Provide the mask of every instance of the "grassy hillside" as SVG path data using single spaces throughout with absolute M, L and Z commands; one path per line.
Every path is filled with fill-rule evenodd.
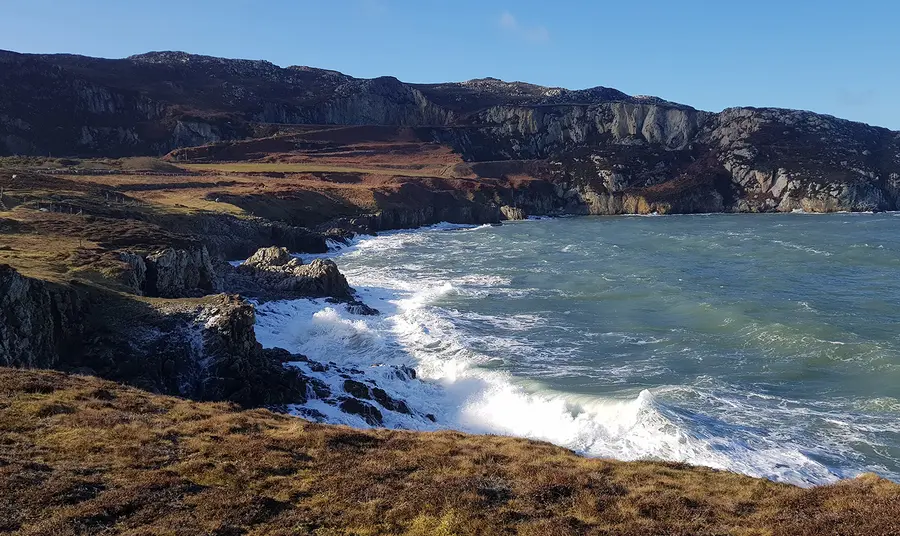
M 151 394 L 97 379 L 53 372 L 0 369 L 0 532 L 27 535 L 122 534 L 315 535 L 360 534 L 523 534 L 544 536 L 574 534 L 900 535 L 900 487 L 871 475 L 831 486 L 807 490 L 723 472 L 668 463 L 629 463 L 581 458 L 566 450 L 542 443 L 503 437 L 379 430 L 367 431 L 317 424 L 263 410 L 242 411 L 225 404 L 205 404 Z

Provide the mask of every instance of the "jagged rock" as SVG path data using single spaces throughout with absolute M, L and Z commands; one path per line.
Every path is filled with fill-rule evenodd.
M 254 337 L 255 313 L 252 305 L 236 296 L 224 295 L 209 297 L 200 302 L 168 301 L 152 304 L 120 297 L 113 293 L 106 296 L 102 306 L 95 311 L 92 306 L 99 297 L 75 286 L 47 282 L 25 277 L 9 266 L 0 265 L 0 366 L 54 368 L 92 373 L 154 391 L 202 400 L 227 400 L 248 406 L 270 406 L 305 402 L 309 396 L 324 398 L 331 396 L 328 387 L 318 380 L 307 378 L 297 368 L 283 366 L 286 361 L 301 361 L 306 358 L 278 349 L 264 350 Z M 128 312 L 121 319 L 105 309 L 114 304 L 116 311 Z M 124 256 L 138 265 L 135 257 Z
M 367 399 L 367 400 L 372 398 L 369 387 L 366 385 L 360 382 L 348 379 L 343 382 L 343 390 L 357 398 Z
M 352 395 L 358 399 L 372 400 L 373 399 L 386 409 L 392 411 L 408 414 L 412 413 L 408 406 L 404 401 L 395 399 L 388 395 L 386 391 L 378 387 L 370 387 L 364 383 L 349 379 L 344 381 L 343 386 L 344 391 Z
M 179 249 L 169 248 L 153 252 L 145 257 L 146 271 L 144 290 L 147 295 L 171 298 L 199 296 L 215 293 L 222 290 L 222 283 L 216 271 L 213 267 L 211 259 L 205 245 L 192 249 Z
M 253 296 L 282 298 L 287 297 L 331 297 L 347 299 L 351 296 L 352 290 L 334 262 L 330 260 L 316 259 L 306 266 L 298 259 L 291 256 L 286 248 L 271 247 L 261 249 L 236 269 L 226 274 L 226 285 L 230 290 Z
M 135 253 L 126 251 L 124 252 L 119 252 L 119 258 L 127 267 L 121 277 L 122 283 L 136 294 L 142 294 L 146 284 L 147 267 L 143 257 Z
M 73 288 L 38 280 L 23 276 L 8 265 L 0 265 L 0 366 L 19 367 L 56 367 L 69 355 L 75 352 L 80 346 L 84 331 L 84 322 L 90 309 L 90 299 Z
M 263 349 L 254 336 L 255 314 L 253 305 L 233 294 L 207 298 L 205 303 L 194 306 L 187 304 L 163 304 L 157 312 L 161 315 L 155 326 L 135 326 L 129 340 L 131 359 L 142 362 L 145 371 L 136 375 L 153 389 L 201 400 L 227 400 L 248 406 L 270 406 L 305 402 L 312 388 L 312 381 L 296 369 L 282 364 L 287 352 L 280 349 Z M 120 367 L 106 375 L 132 374 Z
M 346 413 L 358 415 L 364 419 L 369 424 L 373 426 L 383 426 L 383 415 L 376 407 L 366 402 L 361 401 L 355 398 L 346 398 L 339 404 L 339 408 Z
M 500 210 L 506 220 L 524 220 L 527 216 L 526 212 L 520 207 L 514 207 L 506 205 L 500 206 Z
M 371 390 L 373 396 L 376 401 L 388 410 L 406 414 L 410 414 L 411 412 L 405 401 L 392 398 L 381 388 L 376 387 Z
M 380 314 L 379 310 L 371 307 L 362 302 L 358 300 L 355 300 L 346 304 L 346 308 L 351 314 L 355 314 L 365 316 L 375 316 Z
M 364 316 L 376 316 L 381 314 L 379 310 L 371 307 L 358 299 L 345 299 L 331 298 L 325 301 L 334 304 L 344 303 L 343 304 L 349 313 Z
M 168 301 L 150 304 L 109 295 L 106 300 L 121 300 L 116 309 L 129 312 L 122 318 L 106 315 L 106 309 L 90 314 L 95 296 L 70 285 L 51 283 L 24 277 L 9 266 L 0 265 L 0 366 L 53 368 L 91 372 L 110 379 L 126 382 L 149 390 L 204 400 L 228 400 L 247 406 L 270 406 L 304 402 L 311 396 L 326 398 L 331 396 L 330 389 L 320 381 L 305 376 L 296 368 L 283 366 L 283 362 L 307 360 L 304 356 L 294 355 L 279 349 L 264 350 L 255 339 L 255 313 L 252 305 L 236 296 L 224 295 L 206 298 L 201 302 Z M 124 255 L 125 262 L 139 266 L 139 256 Z

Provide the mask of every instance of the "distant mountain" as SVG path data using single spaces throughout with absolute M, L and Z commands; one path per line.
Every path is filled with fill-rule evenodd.
M 374 124 L 416 126 L 445 126 L 470 122 L 472 114 L 494 106 L 590 105 L 605 102 L 658 102 L 652 99 L 635 99 L 616 90 L 602 87 L 577 91 L 489 79 L 457 83 L 416 85 L 403 83 L 394 78 L 358 79 L 333 71 L 297 66 L 282 68 L 266 61 L 234 60 L 176 52 L 154 52 L 113 60 L 71 55 L 29 55 L 0 51 L 0 152 L 7 154 L 140 154 L 165 153 L 174 148 L 253 135 L 253 124 Z
M 671 211 L 686 212 L 721 210 L 882 210 L 900 207 L 900 133 L 804 111 L 773 109 L 733 108 L 714 114 L 652 97 L 634 97 L 606 87 L 572 90 L 487 78 L 458 83 L 408 84 L 391 77 L 358 79 L 333 71 L 304 67 L 281 68 L 269 62 L 225 59 L 177 52 L 153 52 L 116 60 L 69 55 L 30 55 L 0 51 L 0 154 L 76 155 L 89 156 L 161 155 L 178 148 L 273 135 L 289 125 L 307 124 L 412 126 L 437 142 L 450 144 L 468 161 L 545 160 L 559 164 L 560 182 L 583 199 L 593 214 L 629 211 L 620 193 L 640 188 L 644 200 L 678 198 Z

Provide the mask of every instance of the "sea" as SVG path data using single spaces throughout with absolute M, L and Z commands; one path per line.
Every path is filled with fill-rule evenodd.
M 796 214 L 569 217 L 477 226 L 442 224 L 422 229 L 361 236 L 320 256 L 333 259 L 364 302 L 380 311 L 375 317 L 355 314 L 342 304 L 318 300 L 271 301 L 258 304 L 256 334 L 263 346 L 283 348 L 333 366 L 324 370 L 300 361 L 294 365 L 340 394 L 347 371 L 409 404 L 410 414 L 380 408 L 385 427 L 412 430 L 458 430 L 471 433 L 507 435 L 551 442 L 586 456 L 630 460 L 667 460 L 711 467 L 803 486 L 824 484 L 870 472 L 900 482 L 900 214 Z M 371 427 L 361 416 L 342 412 L 334 403 L 315 398 L 290 408 L 295 414 L 361 428 Z M 397 373 L 398 367 L 413 367 L 418 374 L 414 381 Z M 298 255 L 306 262 L 317 255 Z

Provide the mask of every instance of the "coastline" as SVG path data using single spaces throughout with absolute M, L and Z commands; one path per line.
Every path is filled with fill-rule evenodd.
M 384 365 L 413 367 L 420 370 L 419 378 L 443 384 L 453 390 L 453 383 L 466 378 L 476 381 L 487 381 L 486 385 L 473 390 L 498 389 L 507 396 L 509 407 L 533 407 L 536 412 L 545 404 L 560 404 L 571 409 L 563 410 L 556 419 L 566 420 L 565 413 L 591 415 L 580 405 L 591 401 L 579 402 L 563 393 L 550 393 L 544 388 L 534 391 L 523 386 L 521 377 L 512 383 L 493 377 L 490 371 L 468 370 L 468 365 L 444 365 L 455 371 L 451 375 L 445 370 L 433 368 L 423 374 L 420 366 L 435 367 L 408 355 L 396 363 L 386 356 L 394 355 L 394 349 L 374 350 L 366 346 L 370 337 L 394 337 L 391 329 L 406 342 L 391 341 L 389 349 L 399 345 L 415 353 L 419 344 L 425 345 L 438 344 L 440 330 L 428 335 L 429 330 L 439 329 L 446 319 L 422 317 L 423 312 L 412 312 L 410 308 L 429 308 L 432 301 L 447 292 L 457 295 L 461 292 L 493 292 L 492 287 L 471 287 L 465 282 L 457 289 L 457 282 L 447 279 L 443 288 L 436 282 L 429 284 L 433 287 L 410 287 L 408 283 L 394 281 L 394 290 L 361 287 L 360 297 L 370 305 L 382 310 L 382 316 L 374 318 L 355 316 L 324 302 L 303 302 L 296 309 L 287 301 L 275 316 L 283 315 L 286 322 L 305 326 L 294 338 L 275 335 L 282 328 L 273 328 L 268 316 L 278 304 L 267 304 L 262 307 L 257 333 L 264 346 L 280 346 L 308 355 L 309 359 L 322 361 L 323 356 L 335 356 L 336 363 L 345 369 L 355 369 L 364 373 L 353 380 L 380 386 L 397 398 L 406 401 L 413 410 L 421 412 L 418 420 L 405 417 L 388 422 L 391 412 L 383 412 L 386 426 L 420 430 L 451 429 L 480 433 L 524 436 L 553 442 L 565 446 L 583 454 L 624 459 L 637 459 L 648 455 L 622 452 L 615 454 L 607 454 L 614 451 L 590 450 L 597 447 L 582 447 L 556 432 L 525 427 L 514 428 L 517 417 L 512 414 L 490 424 L 461 421 L 457 415 L 445 416 L 447 407 L 455 408 L 462 402 L 451 394 L 442 393 L 443 398 L 434 392 L 425 397 L 432 401 L 443 400 L 443 405 L 416 405 L 423 396 L 405 383 L 394 386 L 391 379 L 367 371 L 373 355 L 384 356 L 375 360 Z M 370 246 L 381 240 L 390 242 L 384 246 L 391 249 L 404 247 L 404 243 L 415 244 L 418 233 L 445 232 L 449 230 L 466 233 L 492 229 L 488 226 L 470 226 L 454 224 L 433 226 L 412 230 L 398 230 L 381 233 L 377 236 L 358 236 L 350 247 L 338 250 L 336 259 L 340 263 L 340 256 L 356 251 L 359 255 L 357 244 L 362 241 L 371 242 Z M 740 455 L 748 460 L 741 472 L 808 486 L 836 481 L 840 477 L 823 468 L 815 469 L 816 463 L 809 460 L 811 474 L 807 476 L 788 476 L 765 472 L 762 464 L 780 465 L 777 458 L 752 460 L 755 453 L 749 451 Z M 713 452 L 703 454 L 705 446 L 698 444 L 694 453 L 685 458 L 678 454 L 678 447 L 660 444 L 659 449 L 669 449 L 671 459 L 726 469 L 733 467 L 735 462 L 721 458 Z M 358 416 L 335 414 L 332 408 L 317 405 L 318 414 L 312 414 L 312 419 L 364 427 L 372 426 Z M 667 419 L 657 412 L 670 409 L 659 408 L 651 395 L 642 393 L 637 399 L 622 399 L 623 407 L 634 407 L 629 412 L 656 414 L 655 419 Z M 377 324 L 383 317 L 388 317 L 395 327 L 384 327 Z M 320 343 L 306 344 L 306 341 L 330 340 L 327 347 L 319 347 Z M 438 415 L 437 423 L 420 418 L 426 414 Z M 339 381 L 331 386 L 332 392 L 341 392 Z M 267 323 L 265 335 L 260 333 L 259 323 Z M 305 260 L 323 257 L 319 255 L 300 255 Z M 369 271 L 364 271 L 366 281 L 375 276 Z M 684 438 L 680 440 L 692 444 L 696 439 Z M 350 348 L 340 346 L 339 341 L 346 341 Z M 354 271 L 347 274 L 352 285 Z M 420 328 L 415 324 L 423 321 L 428 322 Z M 305 368 L 303 373 L 312 374 L 310 368 Z M 356 260 L 357 269 L 365 265 Z M 420 266 L 410 269 L 419 270 L 425 269 Z M 356 356 L 345 360 L 344 355 Z M 802 457 L 799 452 L 789 455 Z M 458 351 L 466 349 L 464 344 Z
M 119 59 L 0 51 L 0 517 L 0 532 L 28 535 L 403 536 L 514 534 L 525 536 L 611 535 L 860 536 L 900 534 L 900 337 L 899 230 L 900 202 L 900 131 L 802 110 L 732 106 L 716 112 L 600 86 L 576 90 L 488 78 L 442 83 L 407 83 L 391 76 L 364 79 L 331 70 L 177 52 L 150 52 Z M 532 37 L 525 6 L 499 20 L 508 37 Z
M 661 462 L 620 462 L 583 458 L 546 443 L 496 436 L 475 436 L 451 432 L 422 433 L 387 430 L 357 430 L 342 426 L 320 425 L 263 410 L 240 410 L 223 403 L 202 403 L 153 394 L 95 378 L 44 371 L 0 369 L 0 437 L 3 441 L 0 481 L 6 501 L 0 508 L 0 529 L 25 534 L 96 534 L 108 532 L 202 533 L 212 531 L 279 533 L 478 534 L 514 531 L 524 534 L 785 534 L 798 535 L 843 534 L 848 536 L 897 533 L 900 486 L 869 475 L 828 486 L 804 489 L 730 473 Z
M 624 462 L 575 456 L 571 451 L 540 442 L 492 435 L 470 435 L 453 432 L 409 432 L 379 428 L 367 430 L 312 424 L 307 420 L 219 404 L 209 405 L 137 390 L 79 375 L 1 368 L 8 408 L 3 414 L 26 425 L 4 427 L 3 434 L 16 434 L 5 443 L 23 447 L 4 451 L 10 472 L 0 475 L 0 483 L 10 490 L 13 530 L 24 527 L 33 530 L 35 518 L 62 528 L 88 522 L 112 503 L 128 502 L 137 514 L 112 514 L 110 523 L 123 528 L 133 522 L 162 527 L 171 520 L 181 529 L 193 526 L 174 504 L 152 492 L 162 482 L 202 509 L 204 519 L 250 527 L 295 527 L 313 511 L 319 526 L 352 530 L 353 519 L 377 532 L 433 533 L 445 529 L 467 534 L 470 527 L 515 526 L 523 530 L 582 532 L 591 528 L 624 533 L 640 528 L 659 533 L 717 531 L 732 534 L 739 527 L 804 534 L 828 533 L 839 523 L 847 534 L 891 533 L 897 527 L 892 509 L 900 499 L 900 486 L 870 475 L 806 489 L 683 464 L 640 461 Z M 93 492 L 71 499 L 78 509 L 56 509 L 56 486 L 38 486 L 27 492 L 12 475 L 28 473 L 29 464 L 41 464 L 63 493 L 87 484 L 78 471 L 88 471 Z M 226 510 L 248 516 L 261 504 L 270 512 L 258 521 L 236 521 L 205 505 L 227 505 Z M 158 453 L 162 474 L 129 455 L 149 449 Z M 373 513 L 356 510 L 373 496 L 392 497 Z M 323 386 L 305 379 L 307 394 Z M 831 510 L 829 500 L 845 505 L 838 511 Z M 402 367 L 380 368 L 408 375 Z M 189 300 L 167 299 L 171 307 Z M 135 437 L 141 438 L 141 447 L 130 448 Z M 322 503 L 332 503 L 335 509 L 322 511 Z M 382 467 L 398 467 L 396 472 L 384 473 Z M 83 374 L 106 373 L 101 370 L 79 371 Z M 447 498 L 435 502 L 430 492 Z M 73 371 L 65 363 L 52 366 Z M 278 354 L 279 363 L 292 357 Z

